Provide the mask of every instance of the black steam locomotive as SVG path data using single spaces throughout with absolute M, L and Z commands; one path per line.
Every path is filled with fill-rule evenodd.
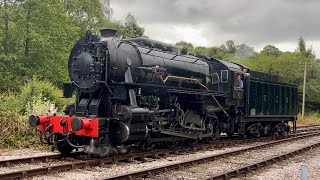
M 294 131 L 296 126 L 297 102 L 297 86 L 279 83 L 276 76 L 255 72 L 244 66 L 216 59 L 198 55 L 187 55 L 184 50 L 174 46 L 145 38 L 117 39 L 115 30 L 103 29 L 99 37 L 88 31 L 75 45 L 71 52 L 68 66 L 71 84 L 65 84 L 64 95 L 69 98 L 72 94 L 72 89 L 76 90 L 76 102 L 66 110 L 67 115 L 40 116 L 32 115 L 29 119 L 30 126 L 39 127 L 42 142 L 52 145 L 62 153 L 66 154 L 77 148 L 84 148 L 86 153 L 101 156 L 126 152 L 127 147 L 135 147 L 143 149 L 147 149 L 159 144 L 174 144 L 178 142 L 209 142 L 218 140 L 222 133 L 232 136 L 255 137 L 276 134 L 284 134 L 290 130 L 287 122 L 292 121 Z

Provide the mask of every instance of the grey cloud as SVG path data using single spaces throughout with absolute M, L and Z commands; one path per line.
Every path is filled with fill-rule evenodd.
M 111 0 L 111 5 L 115 11 L 119 11 L 128 10 L 138 18 L 138 22 L 142 24 L 146 24 L 150 25 L 155 24 L 180 25 L 186 24 L 196 26 L 200 24 L 205 24 L 208 34 L 211 30 L 219 33 L 228 34 L 232 37 L 237 37 L 238 41 L 255 44 L 266 41 L 271 42 L 280 42 L 284 41 L 289 42 L 296 42 L 297 38 L 301 35 L 307 39 L 320 40 L 320 25 L 317 19 L 320 6 L 320 1 L 278 0 L 238 0 L 236 1 L 226 0 L 139 0 Z

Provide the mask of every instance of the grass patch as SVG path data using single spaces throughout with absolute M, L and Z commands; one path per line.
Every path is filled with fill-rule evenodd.
M 310 112 L 305 115 L 304 120 L 302 120 L 301 113 L 298 114 L 297 126 L 301 126 L 316 125 L 320 125 L 320 112 Z

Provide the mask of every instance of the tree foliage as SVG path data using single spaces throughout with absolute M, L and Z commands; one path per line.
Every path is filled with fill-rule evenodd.
M 306 46 L 305 40 L 301 37 L 298 40 L 298 46 L 296 50 L 296 52 L 297 52 L 304 55 L 304 56 L 312 58 L 315 58 L 315 56 L 312 50 L 312 47 L 311 47 L 307 49 Z
M 122 38 L 132 38 L 139 37 L 143 36 L 144 32 L 144 28 L 140 27 L 137 23 L 137 21 L 135 17 L 130 13 L 129 12 L 127 16 L 126 16 L 124 25 L 121 30 Z
M 177 42 L 175 45 L 179 47 L 187 49 L 187 52 L 191 54 L 198 54 L 216 58 L 221 59 L 228 61 L 235 60 L 239 60 L 252 57 L 255 53 L 253 47 L 251 47 L 243 43 L 241 44 L 235 44 L 233 40 L 228 40 L 226 43 L 219 46 L 206 47 L 198 46 L 195 47 L 192 43 L 183 41 Z
M 193 52 L 194 48 L 193 44 L 188 42 L 182 41 L 178 42 L 175 44 L 175 45 L 181 48 L 183 48 L 187 49 L 187 52 Z
M 132 14 L 129 13 L 124 23 L 120 22 L 113 22 L 109 19 L 105 17 L 106 7 L 100 4 L 108 1 L 96 0 L 87 1 L 83 0 L 59 0 L 55 1 L 49 0 L 0 0 L 0 82 L 0 92 L 10 90 L 18 90 L 28 79 L 32 79 L 34 76 L 41 80 L 48 80 L 56 85 L 61 87 L 63 83 L 69 81 L 67 69 L 68 55 L 76 40 L 88 30 L 98 34 L 101 28 L 113 28 L 117 30 L 120 37 L 134 37 L 143 36 L 145 30 L 139 26 L 135 18 Z
M 235 53 L 236 50 L 235 45 L 233 40 L 229 40 L 226 42 L 226 46 L 227 52 L 231 53 Z
M 299 37 L 298 42 L 297 52 L 304 53 L 306 52 L 306 45 L 304 39 L 301 37 Z
M 28 116 L 32 113 L 38 114 L 47 113 L 53 102 L 60 112 L 66 104 L 70 104 L 71 99 L 67 100 L 62 98 L 62 92 L 58 87 L 69 81 L 67 65 L 70 51 L 77 40 L 88 30 L 98 34 L 101 28 L 113 28 L 117 30 L 120 37 L 136 37 L 144 35 L 144 29 L 139 26 L 136 20 L 133 22 L 112 22 L 110 19 L 112 11 L 110 8 L 110 0 L 91 0 L 89 1 L 81 0 L 0 0 L 0 113 L 0 131 L 4 133 L 0 140 L 0 147 L 4 146 L 19 147 L 28 147 L 38 142 L 36 131 L 31 130 L 27 122 Z M 130 13 L 130 17 L 135 17 Z
M 277 57 L 281 55 L 282 52 L 276 47 L 272 45 L 268 45 L 264 47 L 260 52 L 260 54 L 263 54 L 269 56 L 273 56 Z
M 7 37 L 0 40 L 2 45 L 2 52 L 0 55 L 0 65 L 3 69 L 1 77 L 5 76 L 7 78 L 4 83 L 0 90 L 15 89 L 25 81 L 33 76 L 37 76 L 43 79 L 48 79 L 56 84 L 58 84 L 67 81 L 66 71 L 66 63 L 62 63 L 68 58 L 68 51 L 72 46 L 70 42 L 77 38 L 77 32 L 79 29 L 76 25 L 72 24 L 71 19 L 66 13 L 62 5 L 59 1 L 41 0 L 33 0 L 17 1 L 11 0 L 9 5 L 8 1 L 2 1 L 0 9 L 4 9 L 0 15 L 0 16 L 5 17 L 3 21 L 7 21 L 9 27 L 1 28 L 0 33 L 0 37 Z

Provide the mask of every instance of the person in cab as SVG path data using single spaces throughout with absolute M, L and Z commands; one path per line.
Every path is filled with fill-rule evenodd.
M 236 87 L 239 89 L 243 89 L 243 82 L 242 78 L 240 74 L 238 74 L 237 77 L 237 83 Z

